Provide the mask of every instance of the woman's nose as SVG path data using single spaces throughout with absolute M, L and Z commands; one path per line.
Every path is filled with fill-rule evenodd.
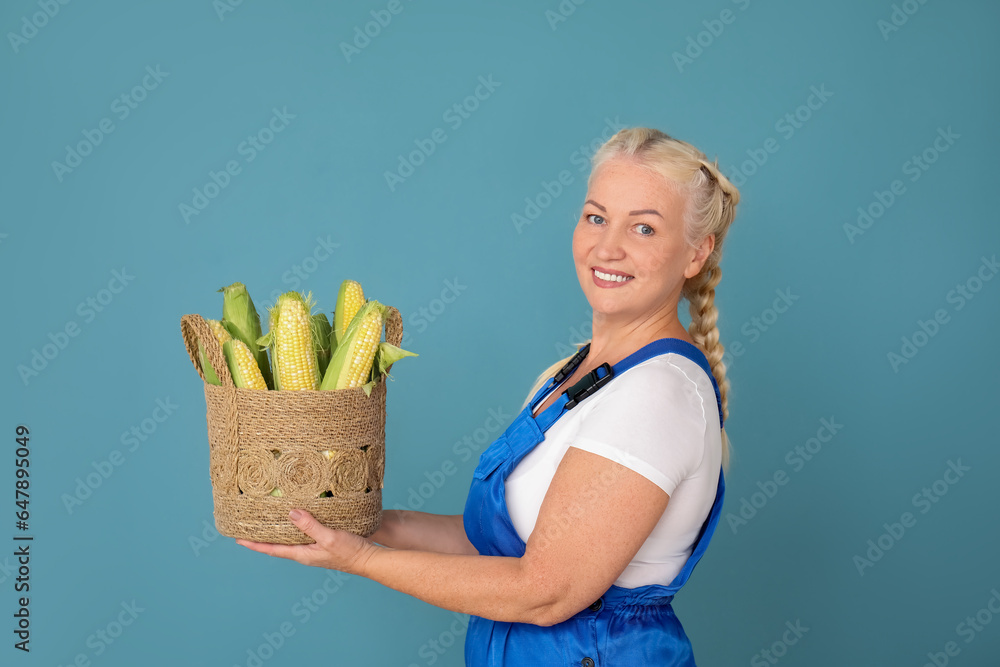
M 598 257 L 609 259 L 624 257 L 624 239 L 623 230 L 609 226 L 600 234 L 595 246 L 595 252 Z

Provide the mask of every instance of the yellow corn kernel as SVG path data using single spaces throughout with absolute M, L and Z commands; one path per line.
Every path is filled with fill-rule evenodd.
M 220 321 L 209 319 L 207 322 L 210 326 L 220 346 L 224 345 L 232 337 L 228 331 Z
M 272 311 L 271 328 L 266 338 L 271 347 L 275 388 L 281 390 L 318 390 L 320 379 L 317 358 L 313 342 L 313 331 L 314 323 L 310 312 L 312 304 L 309 299 L 296 292 L 289 292 L 280 296 Z
M 267 385 L 253 355 L 245 343 L 237 339 L 230 339 L 223 346 L 229 368 L 235 385 L 241 388 L 267 390 Z
M 363 307 L 346 331 L 344 339 L 339 342 L 328 367 L 321 386 L 322 389 L 339 389 L 360 387 L 366 383 L 371 372 L 375 355 L 380 343 L 384 321 L 384 306 L 376 301 L 369 301 Z
M 359 339 L 355 342 L 348 373 L 344 387 L 359 387 L 366 382 L 371 370 L 373 359 L 380 340 L 383 326 L 382 315 L 377 311 L 371 311 L 361 324 L 361 328 L 359 332 Z
M 334 340 L 339 342 L 343 340 L 347 329 L 353 319 L 365 302 L 362 286 L 356 281 L 347 279 L 343 281 L 339 290 L 334 317 Z

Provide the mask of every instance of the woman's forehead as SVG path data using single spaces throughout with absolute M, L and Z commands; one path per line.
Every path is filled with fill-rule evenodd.
M 644 172 L 616 172 L 610 171 L 599 175 L 590 183 L 585 198 L 598 204 L 606 209 L 654 209 L 677 206 L 682 199 L 678 188 L 661 175 Z

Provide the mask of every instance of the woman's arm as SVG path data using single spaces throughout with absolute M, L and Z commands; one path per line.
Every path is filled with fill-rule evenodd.
M 563 621 L 595 601 L 618 578 L 653 529 L 667 505 L 669 496 L 652 482 L 632 470 L 596 454 L 570 447 L 562 460 L 549 487 L 523 557 L 512 558 L 384 548 L 348 532 L 325 528 L 306 512 L 291 520 L 317 543 L 306 545 L 275 545 L 237 540 L 246 547 L 276 556 L 290 558 L 307 565 L 337 569 L 368 578 L 442 608 L 501 621 L 523 622 L 546 626 Z
M 479 554 L 466 535 L 462 515 L 439 515 L 407 510 L 384 510 L 380 527 L 369 539 L 384 546 L 396 549 L 408 549 L 444 553 L 474 555 Z
M 358 564 L 357 573 L 440 607 L 497 620 L 550 625 L 563 621 L 592 603 L 615 582 L 653 529 L 668 504 L 669 496 L 659 487 L 636 472 L 596 454 L 570 447 L 560 463 L 542 504 L 523 558 L 512 558 L 434 554 L 418 551 L 400 551 L 372 546 Z

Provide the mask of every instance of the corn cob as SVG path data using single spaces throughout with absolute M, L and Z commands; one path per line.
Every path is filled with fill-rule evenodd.
M 268 387 L 274 387 L 271 368 L 266 351 L 258 342 L 262 334 L 259 315 L 247 290 L 243 283 L 237 282 L 218 290 L 224 294 L 223 313 L 222 323 L 231 335 L 245 344 L 254 357 L 259 369 Z
M 205 351 L 204 347 L 199 340 L 198 345 L 199 356 L 201 365 L 206 381 L 212 384 L 220 386 L 222 384 Z M 216 339 L 221 347 L 225 342 L 231 338 L 229 333 L 219 321 L 210 319 L 206 321 L 210 326 Z
M 343 281 L 339 289 L 334 316 L 333 348 L 343 340 L 347 329 L 354 317 L 365 303 L 364 292 L 359 282 L 347 279 Z
M 374 300 L 368 300 L 358 312 L 339 341 L 323 379 L 320 389 L 339 389 L 359 387 L 368 383 L 375 354 L 379 346 L 385 315 L 385 306 Z
M 210 320 L 207 321 L 220 346 L 224 345 L 232 337 L 223 323 L 217 320 Z
M 227 341 L 223 346 L 223 350 L 235 386 L 241 388 L 267 390 L 267 385 L 249 348 L 240 340 L 234 338 Z
M 331 355 L 331 346 L 332 328 L 328 319 L 324 312 L 312 316 L 315 323 L 313 330 L 313 343 L 317 358 L 319 369 L 319 376 L 322 377 L 328 365 Z
M 274 388 L 278 390 L 313 390 L 318 388 L 320 379 L 318 360 L 313 344 L 315 323 L 310 313 L 313 304 L 311 295 L 304 297 L 299 293 L 293 291 L 281 295 L 274 306 L 270 310 L 270 328 L 268 334 L 258 339 L 259 344 L 269 347 L 274 365 Z

